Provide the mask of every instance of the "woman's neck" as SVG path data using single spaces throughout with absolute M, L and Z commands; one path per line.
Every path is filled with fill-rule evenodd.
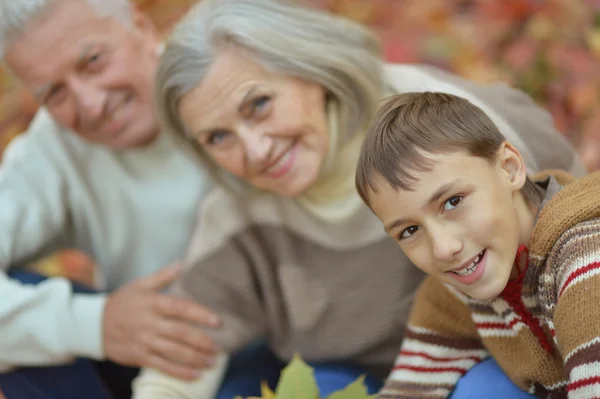
M 296 199 L 304 208 L 320 219 L 331 221 L 342 220 L 353 214 L 362 206 L 362 202 L 356 191 L 355 184 L 355 171 L 363 139 L 363 132 L 356 132 L 350 137 L 343 133 L 343 116 L 336 101 L 330 100 L 327 105 L 327 115 L 329 123 L 330 150 L 318 180 L 304 194 Z

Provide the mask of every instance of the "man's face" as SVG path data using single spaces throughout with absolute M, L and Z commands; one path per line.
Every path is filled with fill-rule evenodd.
M 101 17 L 83 0 L 65 0 L 56 3 L 41 17 L 31 23 L 26 32 L 10 43 L 6 52 L 5 60 L 15 74 L 33 94 L 40 104 L 46 107 L 60 124 L 71 129 L 85 139 L 117 149 L 126 149 L 144 145 L 152 141 L 158 134 L 158 125 L 154 117 L 153 102 L 153 80 L 158 58 L 157 51 L 159 40 L 150 21 L 138 11 L 134 11 L 132 27 L 127 27 L 113 17 Z

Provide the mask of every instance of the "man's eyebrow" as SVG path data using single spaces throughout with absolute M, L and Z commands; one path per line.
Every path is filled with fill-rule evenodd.
M 450 190 L 461 182 L 460 178 L 444 184 L 439 187 L 429 198 L 427 202 L 426 207 L 437 201 L 446 194 Z M 389 223 L 385 225 L 385 230 L 389 231 L 397 227 L 406 223 L 408 219 L 402 218 L 398 218 Z
M 52 91 L 59 83 L 53 82 L 43 84 L 43 85 L 33 90 L 33 94 L 35 98 L 39 101 L 43 101 L 43 99 L 47 96 L 48 92 Z M 77 58 L 76 65 L 78 67 L 83 63 L 96 44 L 97 43 L 87 43 L 84 47 L 80 52 Z

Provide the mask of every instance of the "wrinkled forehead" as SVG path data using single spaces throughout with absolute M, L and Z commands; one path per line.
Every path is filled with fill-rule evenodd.
M 215 60 L 208 68 L 205 74 L 194 88 L 183 96 L 179 104 L 179 113 L 183 120 L 195 130 L 204 130 L 219 125 L 233 118 L 243 104 L 255 95 L 273 87 L 278 81 L 277 77 L 265 70 L 262 66 L 252 59 L 244 55 L 230 51 L 222 51 L 217 55 Z
M 101 42 L 109 39 L 110 28 L 114 23 L 113 19 L 100 17 L 87 2 L 79 0 L 66 0 L 53 3 L 48 9 L 30 23 L 23 32 L 19 33 L 8 45 L 5 58 L 7 64 L 14 74 L 28 86 L 45 83 L 49 79 L 53 78 L 64 68 L 76 63 L 78 59 L 95 42 Z

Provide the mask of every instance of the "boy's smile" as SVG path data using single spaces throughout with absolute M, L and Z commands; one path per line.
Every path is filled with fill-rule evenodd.
M 430 275 L 476 299 L 486 300 L 497 297 L 505 287 L 513 271 L 514 261 L 519 245 L 528 243 L 529 235 L 533 226 L 534 214 L 520 191 L 525 179 L 525 170 L 520 154 L 506 142 L 499 151 L 497 161 L 491 162 L 463 151 L 440 154 L 426 154 L 432 162 L 430 171 L 413 171 L 415 179 L 412 190 L 396 190 L 383 180 L 379 180 L 377 192 L 369 192 L 369 198 L 373 211 L 382 220 L 389 235 L 396 239 L 402 249 L 415 265 Z

